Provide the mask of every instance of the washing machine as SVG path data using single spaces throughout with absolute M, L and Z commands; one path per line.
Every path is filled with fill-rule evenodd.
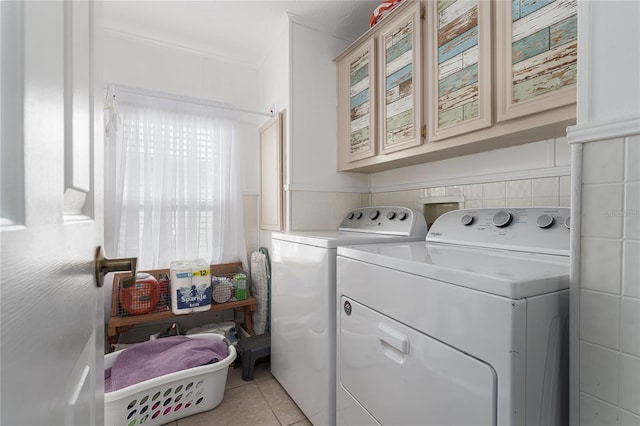
M 567 425 L 568 415 L 569 208 L 530 208 L 455 210 L 440 216 L 430 228 L 425 241 L 338 247 L 337 252 L 337 349 L 336 388 L 338 425 L 504 425 Z
M 421 213 L 405 207 L 369 207 L 355 209 L 347 214 L 337 230 L 284 233 L 272 234 L 271 343 L 271 372 L 314 425 L 335 425 L 336 285 L 336 249 L 342 245 L 357 245 L 386 242 L 415 241 L 424 241 L 427 231 L 425 219 Z

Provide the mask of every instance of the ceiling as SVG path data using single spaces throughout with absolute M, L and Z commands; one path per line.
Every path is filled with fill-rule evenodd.
M 298 16 L 302 21 L 354 40 L 368 29 L 369 16 L 381 1 L 371 0 L 334 1 L 330 0 L 251 1 L 239 0 L 230 1 L 220 0 L 185 1 L 173 0 L 154 1 L 146 0 L 106 0 L 104 4 L 104 24 L 106 32 L 126 34 L 151 41 L 156 41 L 197 51 L 225 60 L 257 66 L 262 62 L 271 44 L 286 25 L 288 13 Z

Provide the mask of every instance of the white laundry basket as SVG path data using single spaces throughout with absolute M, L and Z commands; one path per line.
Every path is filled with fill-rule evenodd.
M 212 409 L 219 405 L 223 399 L 229 365 L 236 359 L 236 350 L 234 346 L 228 344 L 228 356 L 218 362 L 188 369 L 169 374 L 139 383 L 108 393 L 104 394 L 105 412 L 105 426 L 133 426 L 142 425 L 149 426 L 166 424 L 177 419 Z M 223 340 L 224 336 L 211 333 L 204 333 L 186 336 L 192 338 L 201 338 L 213 340 Z M 104 364 L 105 369 L 112 366 L 120 352 L 116 352 L 105 355 Z

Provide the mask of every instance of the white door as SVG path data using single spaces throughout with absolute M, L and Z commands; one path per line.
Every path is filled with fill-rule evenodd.
M 83 1 L 0 2 L 2 54 L 0 183 L 1 187 L 0 332 L 1 392 L 0 425 L 88 425 L 103 423 L 103 312 L 102 291 L 94 282 L 94 255 L 103 238 L 102 201 L 103 147 L 100 31 L 99 5 Z

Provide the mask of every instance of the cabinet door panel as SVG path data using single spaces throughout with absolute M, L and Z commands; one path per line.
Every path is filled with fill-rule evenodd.
M 557 0 L 553 2 L 534 2 L 522 0 L 513 0 L 509 2 L 497 2 L 498 84 L 498 122 L 570 104 L 576 102 L 577 56 L 577 0 Z
M 491 2 L 484 0 L 466 0 L 442 1 L 428 2 L 429 30 L 429 59 L 428 74 L 429 88 L 428 92 L 429 104 L 429 141 L 437 140 L 488 127 L 492 125 L 491 92 Z
M 282 111 L 259 128 L 260 159 L 260 229 L 275 231 L 283 230 L 284 221 L 283 208 L 284 199 L 283 184 L 283 167 L 284 123 L 285 111 Z
M 380 153 L 388 153 L 422 144 L 421 126 L 422 116 L 422 84 L 421 80 L 422 68 L 421 39 L 422 41 L 421 5 L 417 3 L 398 16 L 390 17 L 391 21 L 381 21 L 385 27 L 378 36 L 380 43 L 380 53 L 379 68 L 381 72 L 379 89 L 380 97 Z
M 376 154 L 375 146 L 376 130 L 376 99 L 375 39 L 371 39 L 340 61 L 339 66 L 338 85 L 339 107 L 339 140 L 347 142 L 342 149 L 346 149 L 346 160 L 350 162 L 370 157 Z

